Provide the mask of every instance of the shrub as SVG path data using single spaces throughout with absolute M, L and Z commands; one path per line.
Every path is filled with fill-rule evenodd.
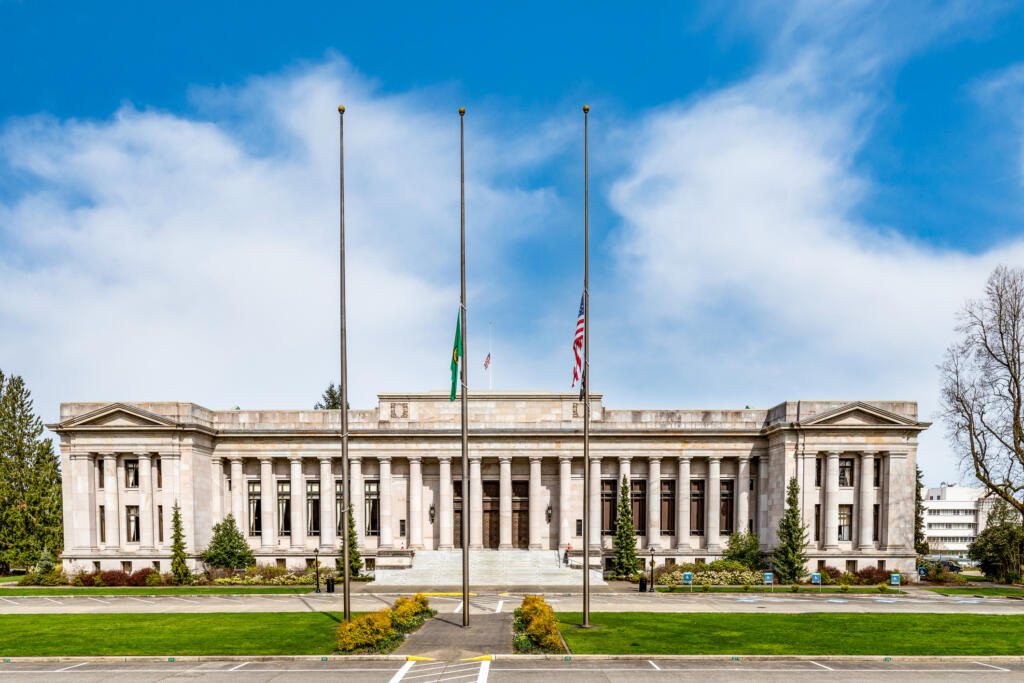
M 153 570 L 146 575 L 144 582 L 145 585 L 150 587 L 159 586 L 162 584 L 162 578 L 159 572 Z
M 730 535 L 724 553 L 725 561 L 735 561 L 744 569 L 761 570 L 764 565 L 764 558 L 759 548 L 760 542 L 756 534 L 741 531 Z M 718 564 L 714 561 L 711 565 Z
M 549 652 L 564 652 L 558 631 L 553 610 L 540 596 L 528 595 L 523 598 L 522 606 L 516 610 L 516 618 L 514 622 L 518 632 L 513 639 L 513 643 L 519 651 L 532 651 L 536 649 Z M 521 637 L 524 632 L 527 637 L 528 641 Z
M 392 624 L 391 615 L 391 610 L 386 608 L 377 612 L 367 614 L 352 621 L 341 625 L 338 630 L 338 641 L 340 650 L 346 652 L 373 652 L 385 649 L 398 635 Z
M 147 585 L 147 579 L 150 574 L 157 574 L 156 570 L 150 567 L 137 570 L 128 577 L 128 585 L 138 587 Z
M 397 600 L 391 612 L 392 625 L 399 631 L 406 632 L 412 631 L 423 624 L 425 617 L 429 615 L 430 611 L 425 598 L 422 594 L 418 594 L 412 598 L 401 597 Z
M 97 572 L 92 575 L 93 585 L 95 587 L 103 587 L 106 585 L 103 581 L 102 573 Z
M 42 586 L 58 586 L 68 584 L 67 578 L 59 568 L 54 568 L 51 571 L 44 575 L 39 575 L 38 580 L 38 584 Z
M 100 573 L 104 586 L 127 586 L 130 578 L 126 572 L 119 570 L 108 570 Z
M 748 593 L 751 589 L 751 585 L 748 581 L 743 584 L 743 591 Z
M 849 591 L 850 589 L 849 585 L 843 582 L 840 586 L 840 590 L 845 593 Z
M 879 593 L 884 593 L 886 590 L 886 584 L 883 582 L 879 583 L 878 583 L 876 587 Z
M 72 578 L 72 585 L 79 587 L 89 587 L 93 585 L 93 576 L 81 570 Z
M 844 572 L 841 576 L 839 580 L 841 584 L 852 585 L 857 585 L 861 583 L 860 578 L 855 575 L 848 572 Z
M 38 580 L 38 575 L 33 572 L 27 572 L 18 580 L 17 585 L 22 586 L 36 585 Z
M 705 592 L 709 592 L 712 586 L 711 582 L 707 580 L 705 580 L 702 584 L 702 590 Z
M 821 569 L 821 571 L 823 582 L 827 585 L 835 584 L 839 582 L 844 573 L 843 571 L 833 566 L 826 566 Z M 826 583 L 825 578 L 827 576 L 829 580 Z
M 790 591 L 795 593 L 799 591 L 799 585 L 797 584 L 792 584 L 790 587 Z

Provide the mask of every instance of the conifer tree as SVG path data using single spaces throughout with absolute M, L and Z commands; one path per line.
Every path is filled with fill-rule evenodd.
M 186 555 L 184 534 L 179 505 L 176 500 L 173 507 L 172 523 L 171 572 L 174 578 L 174 582 L 179 585 L 187 585 L 192 583 L 192 576 L 186 562 Z
M 0 572 L 7 572 L 12 567 L 26 567 L 35 563 L 45 547 L 59 553 L 63 543 L 62 499 L 59 460 L 50 440 L 42 438 L 43 428 L 42 421 L 34 412 L 31 396 L 21 377 L 6 375 L 0 370 Z
M 926 538 L 925 532 L 924 519 L 923 473 L 919 466 L 916 468 L 915 511 L 915 527 L 914 538 L 915 552 L 919 555 L 925 555 L 929 554 L 929 544 Z
M 801 519 L 799 507 L 799 486 L 795 477 L 789 480 L 784 513 L 778 524 L 778 534 L 779 544 L 773 554 L 773 567 L 779 583 L 791 583 L 798 580 L 807 573 L 805 566 L 807 559 L 805 550 L 807 542 L 807 533 Z
M 213 534 L 208 548 L 201 554 L 200 559 L 207 565 L 217 568 L 240 570 L 255 564 L 254 555 L 245 538 L 238 528 L 233 516 L 229 514 L 224 520 L 213 527 Z
M 356 524 L 353 512 L 352 502 L 348 506 L 348 529 L 349 561 L 349 570 L 350 576 L 358 576 L 362 566 L 361 555 L 358 548 L 358 539 L 356 533 Z
M 615 561 L 615 572 L 621 576 L 630 576 L 636 572 L 638 563 L 636 548 L 636 533 L 633 520 L 629 480 L 624 475 L 621 484 L 617 506 L 613 544 L 613 550 Z

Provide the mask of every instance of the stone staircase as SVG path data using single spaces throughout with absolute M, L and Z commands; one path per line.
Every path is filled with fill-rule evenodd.
M 474 550 L 470 552 L 470 583 L 475 586 L 542 587 L 582 587 L 581 569 L 566 567 L 561 561 L 561 555 L 556 550 Z M 375 572 L 375 587 L 461 587 L 462 550 L 418 550 L 415 554 L 411 569 L 382 569 Z M 591 569 L 590 585 L 605 585 L 600 571 Z

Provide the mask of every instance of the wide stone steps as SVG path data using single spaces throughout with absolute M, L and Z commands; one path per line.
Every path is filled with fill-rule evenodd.
M 516 550 L 470 550 L 470 581 L 472 585 L 487 586 L 544 586 L 579 587 L 582 583 L 581 570 L 569 568 L 560 562 L 560 555 L 554 550 Z M 462 550 L 416 550 L 411 569 L 382 569 L 375 572 L 375 583 L 379 586 L 452 587 L 461 586 Z M 592 585 L 606 585 L 599 571 L 591 569 L 590 580 Z

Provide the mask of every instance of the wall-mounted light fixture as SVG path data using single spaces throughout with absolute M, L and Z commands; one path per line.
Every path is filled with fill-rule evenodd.
M 546 519 L 548 523 L 552 520 L 553 512 L 552 506 L 549 504 L 546 509 Z
M 435 517 L 435 505 L 431 503 L 429 510 L 429 519 L 431 523 L 434 523 Z

